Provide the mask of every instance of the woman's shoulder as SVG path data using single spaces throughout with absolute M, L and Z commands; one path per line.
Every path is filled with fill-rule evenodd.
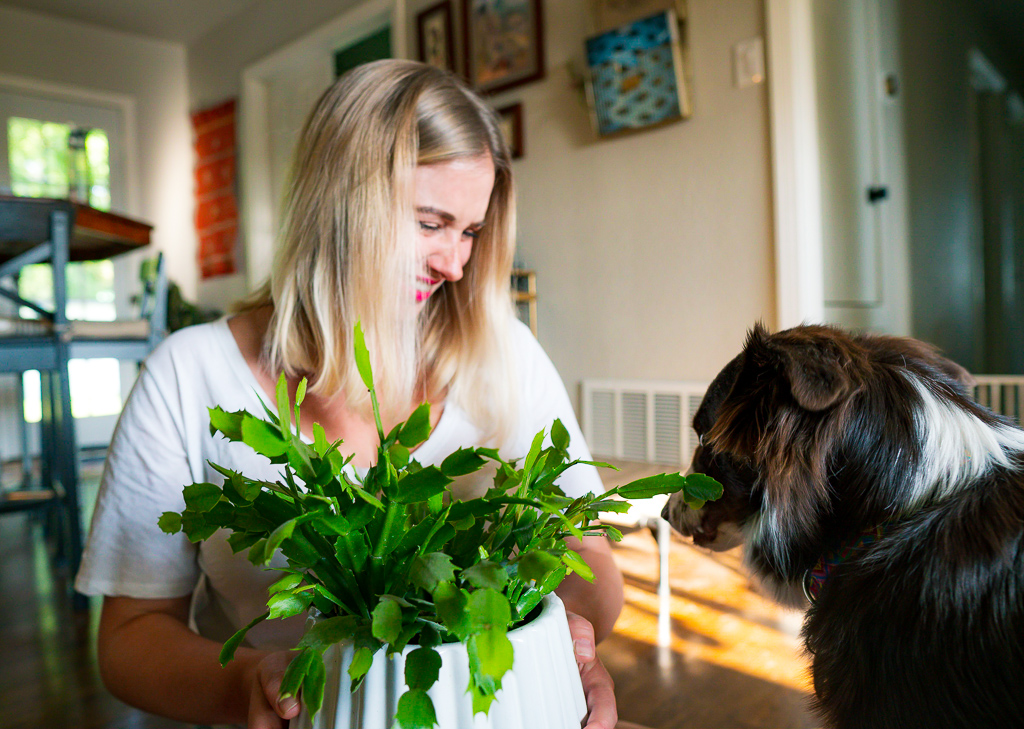
M 185 373 L 200 369 L 224 369 L 224 359 L 227 346 L 231 344 L 231 336 L 226 317 L 212 322 L 185 327 L 170 334 L 155 348 L 145 361 L 145 368 L 150 374 L 159 376 L 171 372 L 177 373 L 179 377 Z

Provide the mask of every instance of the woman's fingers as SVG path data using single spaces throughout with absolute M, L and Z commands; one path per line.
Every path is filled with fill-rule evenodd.
M 285 670 L 295 654 L 289 651 L 280 651 L 265 656 L 258 664 L 256 670 L 256 679 L 253 683 L 249 707 L 248 729 L 284 729 L 288 724 L 288 720 L 298 715 L 300 708 L 299 700 L 295 696 L 279 700 L 278 695 Z
M 614 729 L 617 722 L 617 710 L 614 693 L 614 685 L 610 675 L 597 657 L 593 626 L 585 618 L 570 612 L 567 615 L 577 663 L 580 673 L 588 709 L 587 723 L 584 729 Z

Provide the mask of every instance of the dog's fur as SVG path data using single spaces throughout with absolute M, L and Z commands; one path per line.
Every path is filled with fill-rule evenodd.
M 693 422 L 701 440 L 691 469 L 714 477 L 724 485 L 724 497 L 692 512 L 678 494 L 671 498 L 663 514 L 679 531 L 712 550 L 745 542 L 745 562 L 782 603 L 808 606 L 802 587 L 804 576 L 825 553 L 884 523 L 885 536 L 836 564 L 807 611 L 802 634 L 812 661 L 816 705 L 828 727 L 842 729 L 917 727 L 1024 727 L 1024 432 L 974 402 L 968 392 L 969 374 L 919 341 L 889 337 L 851 336 L 831 327 L 805 326 L 770 335 L 760 325 L 751 332 L 744 350 L 713 381 Z

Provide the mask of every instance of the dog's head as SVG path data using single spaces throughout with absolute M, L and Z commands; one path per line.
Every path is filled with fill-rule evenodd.
M 954 482 L 993 459 L 1003 458 L 1004 440 L 1024 442 L 1020 433 L 975 404 L 966 389 L 972 380 L 966 371 L 917 340 L 889 337 L 853 337 L 833 327 L 803 326 L 771 335 L 760 324 L 750 333 L 743 352 L 728 364 L 711 384 L 692 424 L 700 439 L 691 469 L 717 479 L 725 488 L 722 498 L 696 511 L 688 509 L 679 494 L 671 499 L 663 514 L 677 529 L 700 545 L 722 550 L 746 541 L 746 560 L 782 600 L 791 601 L 800 576 L 830 547 L 867 527 L 903 514 L 953 487 Z

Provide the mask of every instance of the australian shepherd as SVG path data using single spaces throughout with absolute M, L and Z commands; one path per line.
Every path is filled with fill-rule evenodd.
M 745 543 L 745 563 L 777 600 L 807 609 L 802 634 L 811 661 L 816 707 L 827 726 L 837 729 L 956 728 L 960 729 L 1024 727 L 1024 430 L 973 401 L 968 372 L 917 340 L 879 336 L 852 336 L 832 327 L 804 326 L 771 335 L 760 325 L 750 333 L 744 350 L 712 381 L 693 423 L 700 440 L 691 470 L 712 476 L 724 485 L 723 497 L 693 512 L 678 495 L 671 498 L 662 515 L 697 544 L 718 550 Z

